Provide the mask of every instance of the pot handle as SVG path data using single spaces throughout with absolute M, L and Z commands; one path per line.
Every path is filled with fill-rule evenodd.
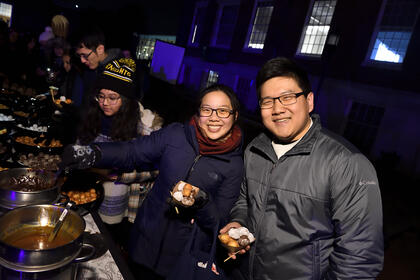
M 96 252 L 96 248 L 93 245 L 89 244 L 82 244 L 82 248 L 81 252 L 83 251 L 83 247 L 89 249 L 89 252 L 87 254 L 80 256 L 80 253 L 78 257 L 73 260 L 73 262 L 83 262 L 88 261 L 93 257 Z
M 65 195 L 60 193 L 59 196 L 58 201 L 53 205 L 59 206 L 63 206 L 63 207 L 69 203 L 70 201 L 70 200 L 69 196 Z

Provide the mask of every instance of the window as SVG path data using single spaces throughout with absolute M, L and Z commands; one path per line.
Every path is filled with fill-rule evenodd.
M 380 18 L 375 35 L 374 42 L 371 43 L 370 56 L 370 60 L 398 63 L 402 63 L 404 59 L 413 28 L 416 22 L 420 4 L 419 0 L 384 0 L 383 12 Z
M 217 72 L 210 70 L 209 71 L 208 76 L 206 84 L 206 88 L 207 87 L 218 82 L 219 74 Z
M 218 13 L 217 25 L 216 23 L 212 44 L 213 45 L 219 47 L 224 47 L 229 48 L 233 37 L 237 16 L 239 9 L 239 5 L 235 4 L 221 4 Z
M 159 39 L 159 40 L 171 43 L 175 43 L 176 39 L 176 36 L 154 35 L 140 35 L 139 38 L 139 42 L 137 46 L 136 53 L 136 55 L 137 59 L 144 60 L 151 60 L 153 56 L 155 44 L 156 40 Z
M 204 25 L 206 13 L 207 6 L 207 2 L 197 2 L 195 9 L 190 35 L 189 44 L 193 46 L 197 46 L 200 42 L 201 37 L 204 31 Z
M 12 5 L 0 2 L 0 20 L 2 20 L 7 23 L 10 28 L 11 25 L 12 7 Z
M 385 111 L 385 109 L 381 107 L 373 106 L 357 102 L 353 102 L 349 113 L 346 127 L 344 133 L 344 137 L 346 138 L 362 151 L 363 153 L 368 154 L 375 140 L 379 126 Z
M 263 49 L 269 25 L 274 7 L 273 5 L 273 1 L 263 1 L 257 0 L 256 5 L 254 9 L 254 15 L 247 41 L 246 48 L 255 49 Z
M 322 54 L 327 37 L 330 28 L 330 24 L 334 13 L 336 4 L 336 0 L 330 1 L 314 1 L 310 15 L 307 19 L 305 24 L 304 31 L 302 34 L 298 52 L 299 54 L 321 56 Z

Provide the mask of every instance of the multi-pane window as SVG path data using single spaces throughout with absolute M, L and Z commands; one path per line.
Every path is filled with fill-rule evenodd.
M 222 5 L 219 10 L 218 17 L 218 23 L 215 29 L 215 35 L 213 39 L 213 45 L 220 47 L 230 47 L 231 42 L 233 37 L 237 16 L 239 9 L 239 5 Z
M 156 40 L 159 39 L 159 40 L 171 43 L 175 43 L 176 39 L 176 37 L 175 36 L 155 35 L 140 35 L 139 38 L 139 43 L 138 43 L 136 51 L 136 55 L 137 59 L 144 60 L 151 60 L 153 56 L 155 44 Z
M 206 83 L 206 87 L 207 87 L 218 82 L 219 76 L 220 75 L 216 72 L 212 70 L 209 70 L 208 75 L 207 81 Z
M 385 109 L 381 107 L 373 106 L 357 102 L 353 102 L 351 109 L 349 113 L 346 127 L 344 133 L 344 137 L 346 138 L 367 155 L 370 151 L 373 144 L 374 144 L 379 126 L 385 111 Z
M 372 60 L 396 63 L 402 63 L 404 59 L 411 35 L 414 24 L 415 25 L 419 11 L 420 3 L 418 0 L 386 0 L 385 4 L 383 14 L 377 29 L 376 38 L 370 53 L 370 59 Z
M 0 20 L 2 20 L 8 24 L 10 27 L 10 22 L 12 14 L 12 5 L 0 2 Z
M 263 49 L 267 33 L 271 18 L 274 7 L 273 5 L 273 1 L 259 1 L 257 0 L 251 30 L 249 34 L 246 47 L 256 49 Z
M 195 46 L 199 44 L 202 35 L 204 31 L 204 25 L 207 7 L 207 2 L 198 2 L 195 9 L 193 21 L 190 34 L 189 44 Z
M 307 18 L 303 33 L 302 33 L 300 45 L 298 52 L 300 54 L 321 56 L 326 42 L 331 22 L 335 9 L 336 4 L 336 0 L 332 0 L 330 1 L 314 1 L 309 17 Z

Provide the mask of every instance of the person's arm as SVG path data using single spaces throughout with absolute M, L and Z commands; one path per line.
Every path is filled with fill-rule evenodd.
M 329 258 L 329 269 L 325 275 L 325 279 L 374 279 L 381 272 L 383 265 L 383 250 L 382 211 L 381 198 L 376 173 L 370 162 L 362 154 L 354 154 L 351 158 L 339 164 L 331 175 L 331 199 L 332 221 L 335 231 L 335 240 L 333 246 L 333 250 Z
M 168 135 L 168 129 L 161 129 L 147 136 L 141 136 L 133 140 L 124 142 L 112 142 L 94 143 L 91 145 L 96 145 L 101 152 L 101 157 L 99 161 L 95 162 L 95 167 L 104 168 L 113 168 L 125 171 L 129 171 L 140 168 L 148 170 L 149 167 L 160 158 L 170 138 Z
M 84 169 L 92 167 L 117 169 L 121 171 L 131 171 L 137 168 L 149 170 L 151 164 L 158 161 L 172 137 L 171 136 L 171 125 L 166 128 L 155 132 L 148 136 L 142 136 L 131 141 L 121 142 L 94 143 L 85 146 L 77 145 L 69 145 L 65 147 L 62 156 L 62 160 L 59 166 L 63 169 Z

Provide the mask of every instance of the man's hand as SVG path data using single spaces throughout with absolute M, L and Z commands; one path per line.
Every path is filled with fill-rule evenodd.
M 62 161 L 58 164 L 60 168 L 75 169 L 85 169 L 93 166 L 100 159 L 101 155 L 99 148 L 93 145 L 84 146 L 78 145 L 69 145 L 65 147 L 63 152 L 61 156 Z
M 232 222 L 228 224 L 219 231 L 222 234 L 226 233 L 232 228 L 238 228 L 242 226 L 242 225 L 237 222 Z M 233 259 L 236 259 L 236 254 L 243 254 L 247 252 L 250 248 L 249 244 L 248 246 L 245 247 L 245 249 L 242 249 L 237 252 L 233 253 L 228 252 L 229 257 Z

